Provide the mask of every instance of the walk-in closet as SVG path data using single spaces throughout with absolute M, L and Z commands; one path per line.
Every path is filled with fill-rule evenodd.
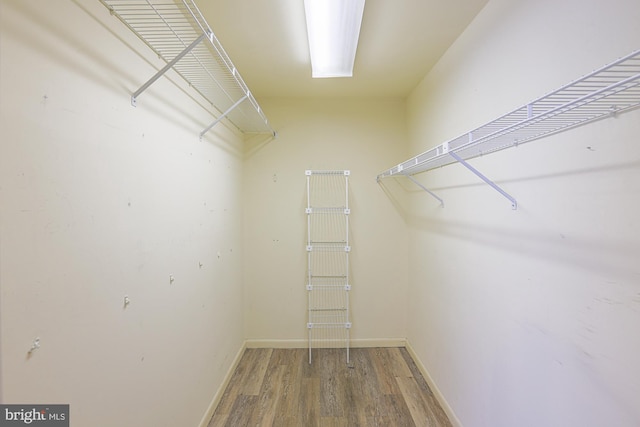
M 433 0 L 0 0 L 0 425 L 48 425 L 85 427 L 359 426 L 512 427 L 516 426 L 633 427 L 640 425 L 640 24 L 640 2 L 628 0 L 464 0 L 444 2 Z M 331 53 L 345 56 L 324 63 Z

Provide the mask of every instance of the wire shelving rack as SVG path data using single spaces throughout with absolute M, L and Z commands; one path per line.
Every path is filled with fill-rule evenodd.
M 511 201 L 514 210 L 517 206 L 516 200 L 465 161 L 471 159 L 571 129 L 598 120 L 613 116 L 638 107 L 640 103 L 640 49 L 628 55 L 492 121 L 407 160 L 379 174 L 377 180 L 394 176 L 407 176 L 414 182 L 442 202 L 443 201 L 410 176 L 457 162 L 469 169 Z
M 143 92 L 170 69 L 174 70 L 194 89 L 219 112 L 213 122 L 200 133 L 200 138 L 220 121 L 226 118 L 241 131 L 249 133 L 275 133 L 261 108 L 199 10 L 192 0 L 100 0 L 103 5 L 147 45 L 159 57 L 166 62 L 166 66 L 161 69 L 132 94 L 131 102 L 135 107 L 138 98 Z
M 312 362 L 312 348 L 346 348 L 346 362 L 349 363 L 350 333 L 351 323 L 349 306 L 351 285 L 350 281 L 349 258 L 351 247 L 349 243 L 349 181 L 350 171 L 305 170 L 307 185 L 307 206 L 305 210 L 307 217 L 307 274 L 308 314 L 307 321 L 309 352 L 309 363 Z

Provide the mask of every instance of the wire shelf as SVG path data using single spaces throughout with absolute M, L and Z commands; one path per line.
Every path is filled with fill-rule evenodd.
M 307 218 L 307 275 L 308 313 L 307 322 L 309 345 L 309 363 L 311 363 L 312 347 L 329 348 L 345 347 L 349 364 L 349 330 L 351 326 L 349 311 L 349 295 L 351 288 L 349 280 L 349 255 L 351 248 L 349 244 L 349 171 L 305 170 L 307 185 L 307 207 L 305 211 Z
M 456 162 L 473 158 L 531 141 L 636 108 L 640 105 L 640 49 L 602 68 L 482 126 L 418 155 L 379 174 L 377 179 L 398 175 L 412 175 L 430 170 Z
M 205 99 L 221 113 L 216 121 L 202 132 L 201 136 L 220 120 L 225 117 L 239 129 L 244 132 L 267 133 L 275 134 L 262 110 L 206 21 L 192 0 L 100 0 L 107 8 L 162 59 L 167 63 L 167 69 L 172 68 Z M 154 79 L 135 92 L 132 101 L 135 105 L 135 99 Z

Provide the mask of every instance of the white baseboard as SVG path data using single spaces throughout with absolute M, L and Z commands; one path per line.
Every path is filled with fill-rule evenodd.
M 275 340 L 270 339 L 250 339 L 245 342 L 246 348 L 308 348 L 308 341 L 304 339 Z M 405 347 L 406 342 L 406 338 L 374 338 L 372 339 L 355 339 L 351 340 L 350 344 L 352 348 L 379 347 Z
M 281 339 L 283 340 L 275 339 L 249 339 L 245 341 L 246 348 L 280 348 L 284 349 L 291 348 L 306 348 L 308 345 L 307 340 L 301 339 Z
M 409 353 L 428 384 L 431 390 L 447 415 L 453 427 L 462 427 L 460 420 L 459 420 L 441 392 L 433 379 L 420 359 L 415 352 L 413 348 L 407 340 L 405 347 Z
M 207 409 L 207 410 L 200 422 L 199 427 L 207 427 L 209 424 L 214 412 L 218 405 L 239 363 L 246 348 L 246 342 L 243 342 L 242 346 L 237 353 L 221 384 L 213 397 L 213 398 Z
M 406 343 L 406 338 L 373 338 L 371 339 L 356 339 L 351 341 L 353 349 L 354 348 L 383 347 L 405 347 Z

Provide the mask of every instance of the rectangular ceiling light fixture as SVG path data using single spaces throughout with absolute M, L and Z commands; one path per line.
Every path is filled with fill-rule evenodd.
M 365 0 L 304 0 L 308 36 L 312 68 L 312 77 L 316 78 L 339 77 L 352 77 L 353 69 L 364 7 Z

